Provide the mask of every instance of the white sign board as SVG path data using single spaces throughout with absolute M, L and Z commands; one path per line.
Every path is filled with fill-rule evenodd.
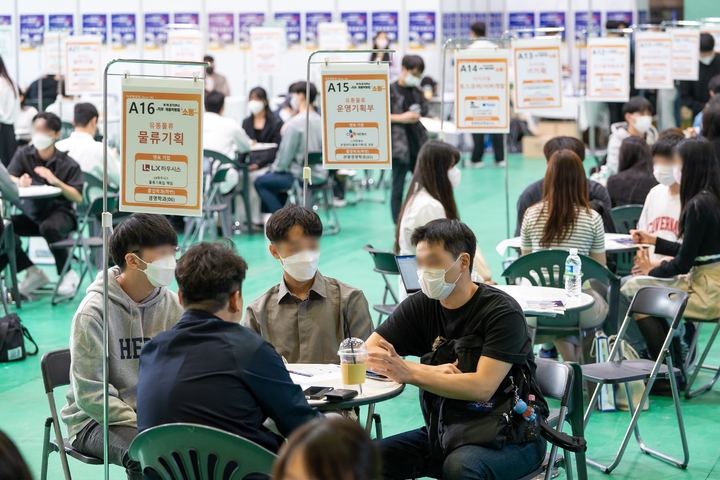
M 455 58 L 455 117 L 457 130 L 475 133 L 509 133 L 509 79 L 508 72 L 510 49 L 471 49 L 456 51 Z
M 67 94 L 72 95 L 87 93 L 102 93 L 101 37 L 96 35 L 85 35 L 83 36 L 69 36 L 64 41 L 63 49 L 65 53 L 64 60 L 65 89 Z
M 51 75 L 59 75 L 64 72 L 65 56 L 64 41 L 68 36 L 68 32 L 55 31 L 45 33 L 43 46 L 44 52 L 44 58 L 45 62 L 44 67 L 44 73 Z
M 250 38 L 251 72 L 258 74 L 276 74 L 281 73 L 281 59 L 283 47 L 283 43 L 284 29 L 272 27 L 254 27 L 250 29 Z
M 120 211 L 142 212 L 173 215 L 202 216 L 202 119 L 204 86 L 202 80 L 182 79 L 159 79 L 130 77 L 122 80 L 122 184 L 120 202 Z
M 343 22 L 325 22 L 323 23 L 318 23 L 318 48 L 321 50 L 347 50 L 348 46 L 348 35 L 347 24 Z
M 699 55 L 700 31 L 695 28 L 672 28 L 667 30 L 672 36 L 672 53 L 673 79 L 678 80 L 684 80 L 697 81 L 699 77 Z
M 673 72 L 673 54 L 672 50 L 673 40 L 670 33 L 648 31 L 650 32 L 637 32 L 635 39 L 635 89 L 674 89 Z
M 15 51 L 13 43 L 13 38 L 14 38 L 12 25 L 0 25 L 0 55 L 7 63 L 7 59 L 15 55 Z
M 615 38 L 603 38 L 589 37 L 587 44 L 587 100 L 595 101 L 626 102 L 629 98 L 630 82 L 629 77 L 630 65 L 630 38 L 619 37 Z
M 714 38 L 715 42 L 715 46 L 714 50 L 716 53 L 720 53 L 720 24 L 706 24 L 701 27 L 701 33 L 706 33 L 711 34 Z
M 186 29 L 168 30 L 167 42 L 165 46 L 167 54 L 167 60 L 181 62 L 203 62 L 202 33 L 198 30 Z M 200 75 L 204 75 L 203 68 L 199 66 L 168 66 L 168 75 L 173 76 L 192 76 L 195 72 Z
M 321 69 L 323 136 L 323 168 L 328 169 L 350 168 L 365 169 L 391 169 L 391 145 L 389 95 L 389 64 L 368 64 L 346 65 L 331 64 L 323 65 Z
M 562 108 L 562 78 L 561 41 L 560 37 L 539 37 L 528 39 L 517 39 L 513 43 L 515 106 L 516 110 L 546 108 Z

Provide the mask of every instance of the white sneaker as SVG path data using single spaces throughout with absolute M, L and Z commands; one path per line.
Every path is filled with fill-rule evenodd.
M 336 172 L 338 176 L 347 177 L 352 177 L 356 175 L 356 170 L 348 169 L 340 169 Z
M 19 287 L 20 294 L 27 296 L 31 295 L 36 290 L 49 283 L 50 283 L 50 279 L 41 269 L 36 266 L 32 266 L 27 269 L 27 273 Z
M 74 270 L 70 269 L 63 277 L 58 288 L 58 295 L 65 296 L 73 294 L 78 286 L 79 282 L 79 278 L 77 274 Z
M 472 163 L 471 161 L 470 167 L 476 169 L 481 169 L 485 167 L 485 163 L 484 162 L 480 162 Z
M 335 206 L 337 208 L 342 208 L 346 206 L 347 206 L 347 200 L 343 199 L 335 198 L 333 198 L 333 206 Z
M 504 167 L 506 166 L 506 162 L 505 161 L 501 161 L 499 162 L 495 162 L 495 166 L 498 167 Z

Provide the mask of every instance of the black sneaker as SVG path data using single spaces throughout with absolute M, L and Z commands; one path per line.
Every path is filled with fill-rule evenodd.
M 557 359 L 558 357 L 558 353 L 556 347 L 551 348 L 550 350 L 546 350 L 541 347 L 539 350 L 538 355 L 539 358 L 553 359 Z

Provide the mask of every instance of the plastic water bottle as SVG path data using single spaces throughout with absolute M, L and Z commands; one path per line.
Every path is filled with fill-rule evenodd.
M 575 298 L 580 297 L 582 281 L 582 263 L 576 248 L 571 248 L 565 263 L 565 272 L 564 276 L 565 280 L 565 286 L 566 296 L 569 298 Z

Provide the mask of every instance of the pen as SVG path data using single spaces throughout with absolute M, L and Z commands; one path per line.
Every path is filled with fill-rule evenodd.
M 306 373 L 297 371 L 289 370 L 287 371 L 291 374 L 293 374 L 307 377 L 311 377 L 314 375 Z

